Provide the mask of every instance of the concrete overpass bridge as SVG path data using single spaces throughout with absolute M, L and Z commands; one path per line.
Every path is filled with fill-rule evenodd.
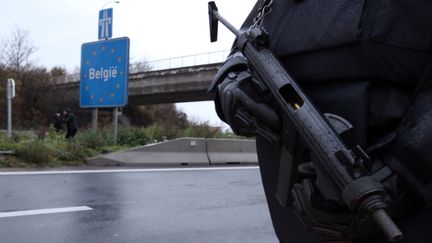
M 223 58 L 219 58 L 216 62 L 204 64 L 197 64 L 193 61 L 191 66 L 187 64 L 180 67 L 175 67 L 167 68 L 160 70 L 155 70 L 143 72 L 135 72 L 129 74 L 129 105 L 139 105 L 186 102 L 212 100 L 207 93 L 208 87 L 219 66 L 226 56 L 227 51 L 224 51 Z M 66 104 L 79 104 L 79 94 L 80 84 L 79 75 L 75 75 L 67 79 L 56 81 L 56 90 L 66 90 L 67 95 L 63 98 Z M 180 58 L 191 57 L 193 56 L 186 56 Z M 172 60 L 179 59 L 174 57 Z M 206 53 L 209 55 L 214 53 Z

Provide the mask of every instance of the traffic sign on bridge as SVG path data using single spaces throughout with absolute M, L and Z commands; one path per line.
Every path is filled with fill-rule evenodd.
M 81 73 L 80 96 L 80 106 L 84 108 L 113 107 L 122 107 L 126 105 L 128 100 L 128 86 L 129 52 L 129 38 L 123 37 L 121 38 L 111 39 L 107 40 L 87 43 L 83 43 L 81 50 Z

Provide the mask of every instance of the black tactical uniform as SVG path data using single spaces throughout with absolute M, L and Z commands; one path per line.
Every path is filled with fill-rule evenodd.
M 429 242 L 429 230 L 432 220 L 432 122 L 432 29 L 430 24 L 432 20 L 432 2 L 427 0 L 384 0 L 380 1 L 306 0 L 295 1 L 283 0 L 259 0 L 241 28 L 263 27 L 270 35 L 270 48 L 315 104 L 321 112 L 336 114 L 345 118 L 354 126 L 354 131 L 341 137 L 348 146 L 359 145 L 366 149 L 373 158 L 372 173 L 386 166 L 397 174 L 381 179 L 388 187 L 388 193 L 393 200 L 388 210 L 406 236 L 403 242 Z M 234 49 L 232 54 L 215 77 L 210 88 L 215 94 L 215 103 L 218 114 L 236 133 L 256 137 L 259 163 L 265 191 L 275 231 L 281 242 L 319 242 L 323 239 L 330 240 L 365 240 L 369 242 L 385 242 L 384 237 L 372 232 L 374 225 L 365 225 L 344 209 L 312 202 L 315 197 L 313 189 L 300 190 L 300 195 L 306 191 L 305 207 L 298 207 L 294 214 L 292 205 L 283 206 L 275 199 L 281 149 L 276 140 L 281 130 L 277 121 L 278 109 L 253 84 L 253 78 L 248 75 L 247 60 Z M 293 157 L 307 163 L 311 156 L 305 155 L 306 149 L 298 149 Z M 241 102 L 241 95 L 247 95 L 253 103 L 245 104 Z M 309 185 L 298 181 L 299 188 L 305 188 Z M 306 225 L 310 232 L 302 226 L 303 221 Z M 298 147 L 302 147 L 300 140 Z
M 65 138 L 69 139 L 74 137 L 78 130 L 78 124 L 77 119 L 74 113 L 70 112 L 70 110 L 69 109 L 65 109 L 63 112 L 63 117 L 62 122 L 67 124 L 66 125 L 67 129 L 66 133 Z
M 53 125 L 57 133 L 58 132 L 63 131 L 63 127 L 60 114 L 58 113 L 56 113 L 52 118 L 51 122 Z

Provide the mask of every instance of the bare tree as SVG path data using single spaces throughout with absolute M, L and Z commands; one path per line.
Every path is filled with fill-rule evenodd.
M 24 71 L 29 70 L 32 65 L 31 55 L 35 53 L 37 49 L 33 44 L 29 37 L 29 32 L 16 27 L 9 38 L 6 41 L 3 58 L 5 64 L 12 72 L 15 77 L 19 79 Z
M 52 78 L 54 78 L 68 74 L 67 73 L 66 68 L 61 66 L 56 66 L 52 68 L 51 67 L 50 73 Z
M 5 44 L 6 46 L 5 41 L 6 40 L 1 39 L 0 42 L 0 68 L 3 69 L 5 68 L 4 59 L 5 59 L 4 56 Z
M 79 75 L 81 71 L 81 67 L 79 66 L 75 66 L 73 73 L 76 74 L 78 74 Z
M 143 61 L 138 61 L 130 64 L 129 68 L 129 72 L 132 73 L 143 72 L 150 71 L 152 70 L 152 66 L 147 62 Z

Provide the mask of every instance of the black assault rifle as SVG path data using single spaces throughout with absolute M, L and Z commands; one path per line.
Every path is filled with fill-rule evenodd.
M 295 132 L 304 141 L 315 157 L 314 163 L 317 173 L 317 187 L 325 187 L 325 198 L 331 198 L 343 203 L 355 213 L 360 213 L 370 215 L 381 230 L 390 241 L 397 241 L 404 237 L 402 233 L 387 213 L 385 209 L 384 196 L 385 191 L 381 183 L 372 179 L 368 174 L 364 164 L 370 157 L 358 146 L 353 149 L 348 149 L 336 132 L 334 127 L 319 112 L 297 84 L 285 70 L 277 59 L 268 48 L 269 39 L 267 33 L 261 28 L 254 28 L 244 31 L 239 31 L 219 14 L 216 4 L 212 1 L 208 3 L 210 26 L 210 35 L 212 43 L 217 40 L 217 30 L 219 21 L 229 29 L 237 38 L 237 47 L 248 60 L 249 68 L 267 88 L 280 108 L 282 123 L 281 139 L 284 147 L 288 147 L 292 136 Z M 293 175 L 292 161 L 289 156 L 282 155 L 290 164 L 286 165 Z M 288 179 L 287 183 L 293 183 Z

